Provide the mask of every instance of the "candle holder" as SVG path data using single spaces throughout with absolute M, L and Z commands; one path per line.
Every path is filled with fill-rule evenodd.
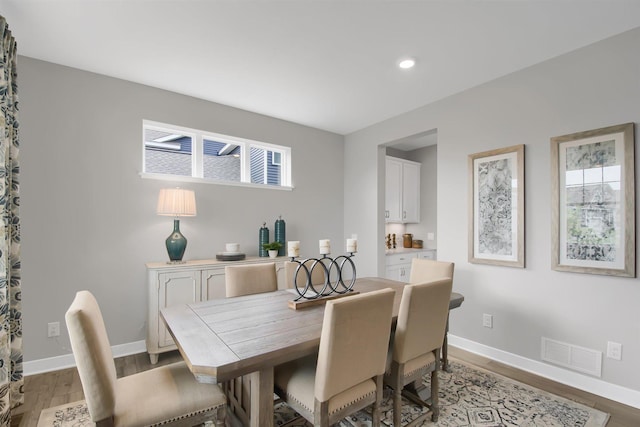
M 345 255 L 341 255 L 335 258 L 331 258 L 326 254 L 322 254 L 320 258 L 309 258 L 302 260 L 295 259 L 298 257 L 290 257 L 291 262 L 298 263 L 293 279 L 294 288 L 298 296 L 292 302 L 295 309 L 300 302 L 309 301 L 318 301 L 330 299 L 358 293 L 352 290 L 356 280 L 356 268 L 352 259 L 354 256 L 354 252 L 349 252 Z M 322 284 L 313 284 L 312 281 L 313 270 L 320 267 L 323 271 L 325 280 Z M 342 274 L 346 264 L 350 265 L 353 274 L 349 283 L 346 284 Z M 306 279 L 303 286 L 298 286 L 298 276 L 301 275 Z M 331 280 L 333 276 L 335 280 Z

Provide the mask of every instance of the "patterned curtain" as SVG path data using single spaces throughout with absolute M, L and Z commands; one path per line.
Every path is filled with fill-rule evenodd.
M 0 214 L 2 219 L 0 223 L 0 425 L 9 427 L 11 418 L 10 409 L 24 402 L 22 361 L 23 361 L 22 345 L 20 255 L 19 191 L 18 138 L 18 105 L 16 64 L 17 60 L 16 43 L 4 18 L 0 15 Z

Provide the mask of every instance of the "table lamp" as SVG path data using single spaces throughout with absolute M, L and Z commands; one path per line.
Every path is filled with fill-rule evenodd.
M 188 190 L 180 188 L 172 188 L 168 189 L 161 189 L 159 194 L 157 208 L 157 214 L 165 216 L 174 216 L 174 228 L 172 234 L 165 240 L 167 250 L 171 263 L 181 263 L 187 244 L 187 240 L 181 233 L 179 229 L 179 217 L 186 216 L 196 216 L 196 211 L 195 194 L 193 190 Z

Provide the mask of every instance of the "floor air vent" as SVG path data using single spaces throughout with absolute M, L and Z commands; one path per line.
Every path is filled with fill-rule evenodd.
M 597 377 L 601 377 L 602 356 L 602 352 L 558 341 L 552 340 L 542 336 L 542 360 L 574 370 L 580 372 L 589 374 Z

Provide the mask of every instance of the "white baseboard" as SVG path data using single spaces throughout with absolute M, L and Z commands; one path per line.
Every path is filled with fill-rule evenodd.
M 23 373 L 25 376 L 37 374 L 74 367 L 76 366 L 73 354 L 64 355 L 48 358 L 25 362 L 23 364 Z M 112 346 L 112 352 L 114 357 L 120 357 L 139 353 L 146 352 L 146 344 L 144 340 L 135 342 Z
M 484 356 L 502 363 L 569 386 L 582 390 L 640 409 L 640 392 L 610 383 L 575 372 L 520 356 L 463 338 L 449 334 L 448 339 L 449 345 Z M 75 361 L 72 354 L 31 361 L 22 363 L 25 376 L 74 367 Z M 128 355 L 146 352 L 146 344 L 144 340 L 125 344 L 113 346 L 112 350 L 114 357 L 120 357 Z
M 640 392 L 603 381 L 599 379 L 530 359 L 459 337 L 448 334 L 448 344 L 473 353 L 478 354 L 516 368 L 581 390 L 586 391 L 617 402 L 640 409 Z

